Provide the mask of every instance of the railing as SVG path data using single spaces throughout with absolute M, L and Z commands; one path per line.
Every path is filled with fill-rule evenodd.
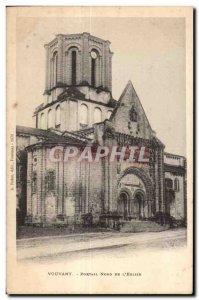
M 185 162 L 186 160 L 183 156 L 173 155 L 175 154 L 164 153 L 164 163 L 170 165 L 176 166 L 180 166 L 184 167 L 185 166 Z

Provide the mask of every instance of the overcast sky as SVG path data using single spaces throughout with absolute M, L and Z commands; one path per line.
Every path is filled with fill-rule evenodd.
M 138 95 L 151 125 L 158 137 L 166 146 L 165 150 L 175 154 L 186 155 L 185 143 L 185 73 L 185 23 L 183 18 L 49 18 L 18 18 L 17 23 L 17 98 L 18 102 L 17 113 L 17 124 L 25 126 L 35 126 L 32 120 L 34 108 L 43 102 L 43 97 L 45 74 L 45 53 L 44 44 L 50 41 L 59 33 L 68 34 L 75 33 L 90 32 L 91 34 L 111 42 L 111 49 L 114 53 L 112 65 L 113 97 L 117 100 L 125 87 L 128 81 L 131 80 Z

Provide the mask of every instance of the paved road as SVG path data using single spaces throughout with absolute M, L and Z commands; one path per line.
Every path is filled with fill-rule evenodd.
M 48 261 L 55 262 L 79 257 L 93 255 L 126 255 L 126 253 L 130 253 L 138 249 L 155 248 L 171 248 L 182 247 L 186 245 L 186 229 L 177 229 L 160 232 L 132 233 L 123 233 L 113 232 L 80 234 L 65 236 L 25 239 L 17 240 L 17 247 L 18 259 L 25 261 L 46 262 Z

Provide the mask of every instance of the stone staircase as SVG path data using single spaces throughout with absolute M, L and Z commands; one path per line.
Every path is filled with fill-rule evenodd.
M 120 232 L 157 232 L 163 231 L 169 229 L 169 225 L 167 225 L 163 226 L 154 222 L 150 221 L 130 220 L 132 221 L 123 221 L 121 227 Z

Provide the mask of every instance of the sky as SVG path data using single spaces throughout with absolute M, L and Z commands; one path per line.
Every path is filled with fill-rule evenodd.
M 111 42 L 110 48 L 114 53 L 112 63 L 112 95 L 117 101 L 128 81 L 131 80 L 141 102 L 151 126 L 156 133 L 158 138 L 166 145 L 165 151 L 181 155 L 186 155 L 186 116 L 186 97 L 185 46 L 185 18 L 64 18 L 45 17 L 44 18 L 21 17 L 17 19 L 17 51 L 16 55 L 17 63 L 17 125 L 29 126 L 35 127 L 32 117 L 35 107 L 39 105 L 43 102 L 43 97 L 45 77 L 45 53 L 44 44 L 49 42 L 59 33 L 67 34 L 89 32 L 93 35 Z

